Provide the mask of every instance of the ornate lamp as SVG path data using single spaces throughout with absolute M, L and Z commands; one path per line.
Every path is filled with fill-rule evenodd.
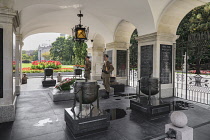
M 77 14 L 77 15 L 80 19 L 80 23 L 78 25 L 74 25 L 76 26 L 72 28 L 72 35 L 75 41 L 82 42 L 84 42 L 88 40 L 89 27 L 83 27 L 83 25 L 81 23 L 81 17 L 83 17 L 83 14 L 81 14 L 81 10 L 80 9 L 80 14 Z

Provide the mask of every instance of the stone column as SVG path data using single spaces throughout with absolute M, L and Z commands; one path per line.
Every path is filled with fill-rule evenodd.
M 20 79 L 19 81 L 20 77 L 20 43 L 22 40 L 22 35 L 18 34 L 16 34 L 16 41 L 15 46 L 16 44 L 15 49 L 15 59 L 16 63 L 15 74 L 15 93 L 18 97 L 20 94 Z
M 127 85 L 128 81 L 127 83 L 128 79 L 127 80 L 128 76 L 128 61 L 129 63 L 128 58 L 128 51 L 127 51 L 129 48 L 130 44 L 126 43 L 116 42 L 111 42 L 113 43 L 108 43 L 106 46 L 106 52 L 108 51 L 112 51 L 112 64 L 114 67 L 114 71 L 112 73 L 113 76 L 116 76 L 116 78 L 119 83 L 123 83 L 123 84 Z M 118 75 L 117 72 L 117 51 L 120 50 L 125 50 L 127 52 L 126 61 L 126 70 L 127 68 L 125 76 L 122 76 L 124 77 Z
M 12 66 L 13 50 L 13 30 L 14 28 L 13 23 L 15 19 L 13 18 L 16 16 L 16 12 L 10 9 L 2 8 L 0 8 L 0 28 L 3 29 L 3 78 L 1 79 L 3 82 L 3 86 L 1 85 L 3 89 L 3 98 L 0 98 L 0 123 L 5 122 L 14 121 L 15 117 L 15 107 L 16 97 L 17 96 L 13 95 L 13 76 L 12 78 L 13 72 Z
M 22 84 L 22 75 L 23 77 L 22 70 L 22 48 L 24 44 L 22 41 L 20 44 L 20 52 L 19 50 L 20 54 L 20 59 L 19 57 L 20 61 L 20 64 L 19 62 L 20 66 L 20 74 L 19 79 L 20 77 L 19 81 L 20 79 L 20 84 Z
M 172 44 L 176 41 L 176 36 L 171 34 L 161 34 L 156 32 L 154 33 L 140 36 L 137 38 L 139 47 L 138 53 L 139 51 L 138 60 L 138 74 L 139 72 L 138 79 L 142 78 L 141 77 L 141 71 L 143 72 L 144 76 L 147 75 L 151 67 L 152 76 L 158 78 L 160 78 L 162 83 L 161 86 L 161 96 L 162 98 L 167 97 L 172 97 L 173 95 L 173 75 L 174 71 L 175 71 L 173 58 L 175 54 L 174 49 L 174 45 Z M 171 50 L 172 52 L 170 56 L 169 53 L 163 51 L 168 51 Z M 152 57 L 152 61 L 148 59 Z M 170 64 L 170 67 L 167 65 Z M 140 51 L 144 50 L 144 52 Z M 143 55 L 145 56 L 140 56 Z M 143 59 L 142 61 L 140 60 Z M 142 62 L 143 64 L 140 63 Z M 171 68 L 171 73 L 170 71 Z
M 91 79 L 94 80 L 100 80 L 101 78 L 102 69 L 103 61 L 103 56 L 104 48 L 102 47 L 97 47 L 93 46 L 93 47 L 88 48 L 88 53 L 92 54 L 91 55 Z

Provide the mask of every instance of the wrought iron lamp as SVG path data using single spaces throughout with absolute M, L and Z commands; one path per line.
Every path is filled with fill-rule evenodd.
M 80 23 L 78 25 L 74 25 L 76 26 L 72 28 L 72 33 L 74 40 L 80 42 L 84 42 L 88 40 L 89 27 L 83 27 L 83 25 L 81 23 L 81 17 L 83 17 L 83 14 L 81 14 L 81 10 L 80 9 L 80 14 L 77 14 L 77 15 L 80 19 Z

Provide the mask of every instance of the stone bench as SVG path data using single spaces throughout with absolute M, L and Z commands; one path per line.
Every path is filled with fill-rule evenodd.
M 53 101 L 53 102 L 60 101 L 73 100 L 74 98 L 74 90 L 73 89 L 69 91 L 68 90 L 64 91 L 61 91 L 53 87 L 49 87 L 49 92 L 48 93 L 51 98 Z

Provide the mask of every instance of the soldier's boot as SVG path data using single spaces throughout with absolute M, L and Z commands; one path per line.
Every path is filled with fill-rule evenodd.
M 109 92 L 106 92 L 106 97 L 105 95 L 104 99 L 108 99 L 109 97 Z

